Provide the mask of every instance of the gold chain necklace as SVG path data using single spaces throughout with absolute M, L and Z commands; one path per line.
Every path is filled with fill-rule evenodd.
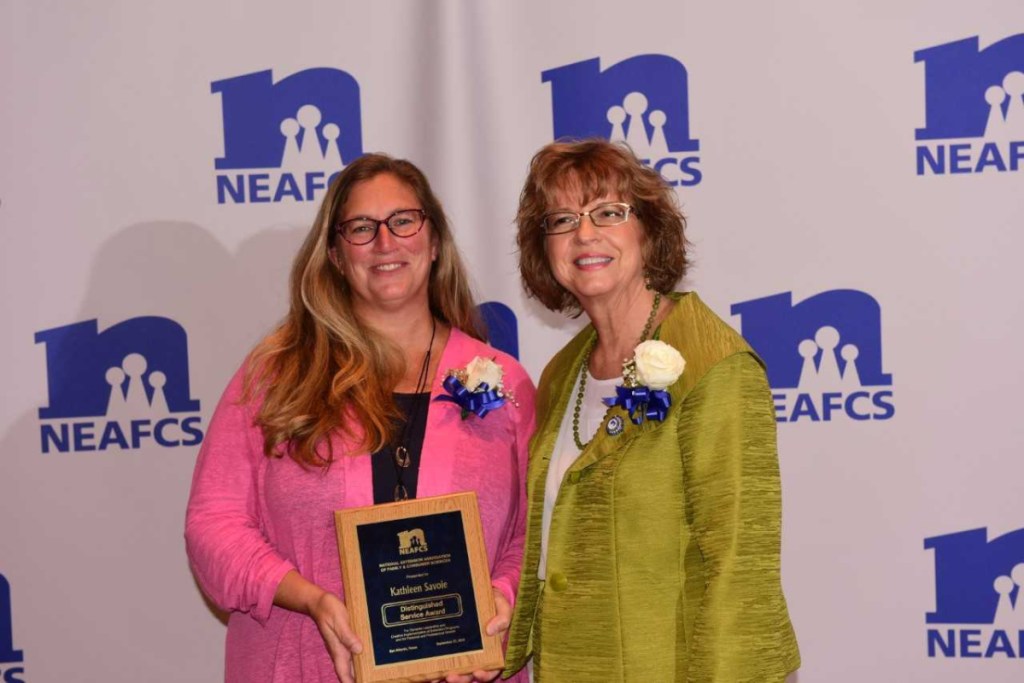
M 583 399 L 585 394 L 589 360 L 597 341 L 596 335 L 583 359 L 580 372 L 580 385 L 575 400 L 572 422 L 573 428 L 573 436 L 575 444 L 579 450 L 583 451 L 590 442 L 583 443 L 580 437 L 579 422 Z M 646 340 L 649 335 L 661 301 L 662 294 L 656 291 L 653 305 L 644 327 L 638 344 Z

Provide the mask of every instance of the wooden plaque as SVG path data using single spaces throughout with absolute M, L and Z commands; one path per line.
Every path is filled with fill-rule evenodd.
M 475 492 L 470 492 L 336 511 L 335 517 L 347 605 L 354 630 L 363 644 L 363 653 L 353 656 L 357 683 L 409 683 L 443 678 L 447 672 L 470 673 L 476 669 L 501 669 L 504 663 L 500 636 L 487 636 L 483 629 L 496 612 Z

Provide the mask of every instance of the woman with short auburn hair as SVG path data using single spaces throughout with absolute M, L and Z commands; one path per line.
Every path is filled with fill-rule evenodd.
M 673 190 L 626 147 L 602 140 L 550 143 L 534 156 L 521 196 L 517 220 L 521 272 L 525 290 L 551 310 L 586 315 L 591 323 L 550 360 L 538 384 L 538 425 L 530 444 L 526 546 L 521 582 L 509 637 L 506 673 L 518 671 L 532 657 L 536 682 L 656 681 L 781 683 L 800 661 L 780 581 L 781 507 L 774 410 L 763 364 L 744 340 L 692 294 L 671 291 L 687 269 L 685 223 Z
M 645 273 L 652 289 L 669 292 L 685 275 L 688 264 L 686 256 L 685 219 L 678 207 L 675 192 L 650 168 L 640 165 L 627 147 L 609 144 L 601 139 L 576 143 L 558 142 L 550 144 L 536 156 L 521 194 L 517 222 L 519 228 L 517 238 L 520 255 L 520 270 L 526 291 L 551 310 L 578 314 L 581 310 L 577 298 L 556 280 L 548 264 L 546 245 L 548 236 L 544 228 L 543 220 L 564 182 L 574 183 L 573 190 L 585 198 L 594 198 L 612 189 L 618 196 L 630 197 L 636 215 L 645 217 L 643 251 L 646 267 Z M 614 178 L 615 188 L 604 187 Z

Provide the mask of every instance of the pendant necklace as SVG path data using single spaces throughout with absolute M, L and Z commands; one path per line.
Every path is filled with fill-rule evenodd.
M 410 428 L 420 413 L 420 395 L 425 391 L 436 330 L 436 318 L 432 318 L 432 328 L 430 342 L 419 372 L 410 412 L 405 421 L 402 428 L 400 443 L 394 451 L 393 458 L 396 480 L 394 491 L 394 501 L 408 500 L 409 496 L 404 481 L 404 473 L 410 466 L 412 462 L 407 446 Z

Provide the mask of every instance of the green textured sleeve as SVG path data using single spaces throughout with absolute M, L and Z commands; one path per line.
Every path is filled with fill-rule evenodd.
M 687 519 L 700 553 L 702 594 L 692 596 L 698 610 L 685 644 L 687 680 L 693 683 L 780 682 L 799 665 L 799 655 L 780 582 L 781 502 L 774 410 L 765 373 L 753 354 L 739 353 L 722 360 L 708 371 L 682 403 L 678 433 L 683 464 Z

